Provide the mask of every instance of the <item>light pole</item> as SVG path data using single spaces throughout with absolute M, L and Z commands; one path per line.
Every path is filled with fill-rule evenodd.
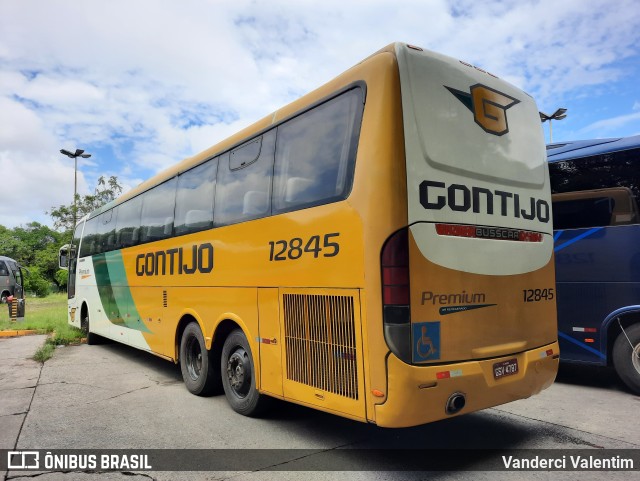
M 77 195 L 77 157 L 87 158 L 91 157 L 91 154 L 87 154 L 81 149 L 76 149 L 75 154 L 69 151 L 61 148 L 60 153 L 61 153 L 75 160 L 74 175 L 74 191 L 73 214 L 73 218 L 72 233 L 75 228 L 77 220 L 77 203 L 76 199 Z
M 549 121 L 550 139 L 549 143 L 553 143 L 552 134 L 552 120 L 561 120 L 565 118 L 567 110 L 566 108 L 558 108 L 553 114 L 549 115 L 539 111 L 540 118 L 542 123 L 548 120 Z

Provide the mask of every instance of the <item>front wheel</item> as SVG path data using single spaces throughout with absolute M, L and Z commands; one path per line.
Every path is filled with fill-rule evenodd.
M 613 351 L 613 361 L 616 371 L 625 384 L 634 392 L 640 394 L 640 324 L 633 324 L 619 334 L 614 344 Z
M 90 326 L 89 315 L 86 311 L 82 313 L 81 322 L 81 329 L 83 333 L 84 333 L 86 337 L 86 341 L 87 345 L 94 345 L 99 344 L 100 338 L 97 334 L 90 332 Z
M 221 374 L 225 395 L 233 410 L 245 416 L 255 416 L 260 414 L 267 406 L 269 399 L 257 391 L 255 381 L 255 369 L 249 344 L 245 335 L 239 328 L 230 333 L 226 339 L 222 349 Z

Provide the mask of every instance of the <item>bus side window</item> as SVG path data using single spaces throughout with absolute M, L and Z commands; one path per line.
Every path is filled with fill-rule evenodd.
M 179 175 L 176 195 L 175 218 L 175 234 L 180 235 L 211 228 L 213 224 L 213 206 L 218 158 L 208 161 Z
M 83 236 L 80 247 L 79 257 L 84 257 L 94 255 L 96 252 L 95 244 L 96 242 L 96 234 L 98 225 L 99 215 L 88 220 L 86 223 Z
M 553 202 L 553 213 L 554 229 L 571 229 L 595 227 L 610 226 L 611 217 L 613 210 L 613 199 L 602 197 L 598 198 L 576 199 Z
M 284 212 L 331 202 L 346 198 L 350 190 L 360 126 L 360 120 L 362 112 L 362 89 L 356 88 L 310 110 L 278 127 L 278 135 L 276 149 L 274 186 L 274 213 Z
M 0 261 L 0 276 L 9 276 L 9 274 L 8 270 L 4 261 Z
M 216 225 L 225 225 L 266 216 L 270 214 L 270 192 L 275 144 L 275 129 L 264 134 L 259 143 L 257 138 L 251 140 L 233 151 L 220 157 L 215 198 L 214 220 Z
M 167 181 L 142 194 L 142 206 L 140 232 L 140 242 L 143 243 L 164 239 L 172 236 L 173 232 L 174 215 L 176 188 L 177 179 L 175 177 Z
M 142 205 L 142 196 L 138 196 L 125 202 L 119 206 L 118 216 L 116 222 L 116 240 L 117 248 L 120 249 L 137 245 L 139 241 L 140 221 Z
M 115 249 L 115 235 L 116 231 L 117 207 L 110 210 L 105 212 L 104 212 L 97 217 L 99 219 L 97 231 L 97 242 L 95 246 L 96 253 L 101 253 L 108 252 Z
M 613 187 L 615 188 L 587 190 L 552 195 L 553 202 L 554 229 L 568 229 L 602 227 L 628 224 L 637 222 L 637 207 L 635 199 L 631 190 L 624 187 Z

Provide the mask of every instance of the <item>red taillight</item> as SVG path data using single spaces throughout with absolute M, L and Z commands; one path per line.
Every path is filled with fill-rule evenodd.
M 408 305 L 410 296 L 409 295 L 409 290 L 408 286 L 383 286 L 383 303 L 386 305 Z
M 383 305 L 407 305 L 410 303 L 409 280 L 408 230 L 402 229 L 388 239 L 383 248 L 381 258 L 383 297 Z
M 392 235 L 383 246 L 381 254 L 381 271 L 384 333 L 386 342 L 392 352 L 400 359 L 407 363 L 411 363 L 411 347 L 410 288 L 408 234 L 408 229 L 404 228 Z

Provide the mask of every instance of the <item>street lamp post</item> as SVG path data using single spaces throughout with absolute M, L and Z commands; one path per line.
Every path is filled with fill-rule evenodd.
M 60 153 L 61 153 L 75 160 L 74 175 L 74 191 L 73 214 L 73 221 L 72 232 L 75 228 L 77 219 L 77 162 L 77 157 L 87 158 L 91 157 L 91 154 L 84 153 L 84 150 L 80 149 L 76 149 L 75 154 L 69 151 L 61 148 Z
M 542 123 L 548 120 L 549 121 L 550 141 L 548 142 L 553 143 L 552 134 L 552 120 L 561 120 L 565 118 L 567 110 L 566 108 L 558 108 L 553 114 L 549 115 L 539 111 L 540 118 Z

